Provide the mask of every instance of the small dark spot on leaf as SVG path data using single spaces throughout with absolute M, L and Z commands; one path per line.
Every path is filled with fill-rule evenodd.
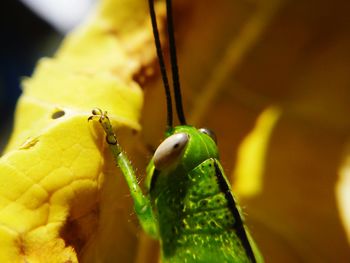
M 26 249 L 23 238 L 20 235 L 19 238 L 15 240 L 15 243 L 19 251 L 20 255 L 25 255 L 26 253 Z
M 111 35 L 117 37 L 118 35 L 118 30 L 117 30 L 114 28 L 108 28 L 105 32 L 107 33 L 105 34 Z
M 51 116 L 52 119 L 57 119 L 65 115 L 65 112 L 62 110 L 56 110 Z

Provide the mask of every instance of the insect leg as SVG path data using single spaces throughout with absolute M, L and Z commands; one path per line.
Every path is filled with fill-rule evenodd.
M 112 153 L 114 159 L 122 172 L 130 190 L 130 192 L 134 202 L 134 208 L 140 223 L 145 232 L 154 237 L 158 237 L 157 231 L 157 227 L 156 220 L 153 213 L 151 203 L 149 198 L 144 195 L 139 185 L 133 168 L 131 163 L 119 144 L 113 130 L 113 128 L 107 115 L 107 113 L 99 109 L 94 109 L 92 112 L 92 116 L 90 116 L 88 120 L 92 120 L 97 119 L 103 128 L 106 134 L 106 140 Z

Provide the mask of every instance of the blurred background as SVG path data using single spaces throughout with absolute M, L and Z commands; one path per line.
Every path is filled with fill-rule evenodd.
M 246 0 L 196 0 L 190 1 L 174 0 L 180 71 L 185 103 L 185 110 L 192 124 L 211 128 L 217 134 L 223 165 L 240 200 L 250 228 L 268 262 L 350 262 L 349 233 L 349 220 L 346 210 L 350 206 L 348 169 L 350 117 L 350 2 L 343 0 L 328 1 Z M 39 57 L 52 55 L 63 35 L 81 21 L 93 9 L 94 1 L 72 1 L 66 7 L 57 6 L 58 2 L 48 5 L 60 15 L 50 13 L 48 7 L 40 9 L 38 4 L 31 3 L 31 8 L 18 1 L 5 0 L 1 2 L 0 45 L 0 108 L 2 115 L 0 123 L 0 147 L 4 145 L 11 128 L 15 102 L 20 93 L 19 83 L 22 76 L 30 76 Z M 159 109 L 165 107 L 162 88 L 159 79 L 145 85 L 145 104 L 142 120 L 143 130 L 142 134 L 145 144 L 155 147 L 163 135 L 165 117 L 159 114 Z M 242 175 L 250 166 L 255 168 L 250 182 Z M 64 18 L 71 13 L 74 19 Z
M 23 4 L 19 1 L 5 0 L 1 2 L 0 14 L 0 32 L 1 36 L 0 47 L 0 109 L 2 117 L 0 123 L 0 150 L 3 149 L 9 135 L 12 124 L 12 120 L 16 101 L 21 92 L 20 87 L 20 79 L 25 76 L 30 76 L 38 59 L 43 56 L 50 55 L 58 44 L 58 40 L 61 36 L 46 22 L 36 15 Z
M 259 245 L 267 262 L 350 262 L 349 232 L 350 214 L 350 198 L 349 153 L 348 148 L 350 125 L 350 51 L 350 1 L 330 1 L 236 0 L 177 1 L 176 19 L 178 47 L 180 55 L 179 64 L 186 111 L 191 124 L 208 127 L 216 132 L 224 168 L 233 185 L 234 192 L 242 204 L 247 223 Z M 157 120 L 159 106 L 154 104 L 154 100 L 161 101 L 161 90 L 147 89 L 143 128 L 146 137 L 154 139 L 154 129 L 147 129 L 165 122 Z M 156 145 L 156 138 L 152 144 Z
M 12 124 L 12 118 L 16 101 L 21 92 L 20 85 L 21 78 L 31 76 L 35 65 L 39 58 L 53 55 L 64 35 L 84 20 L 84 19 L 93 8 L 96 1 L 92 0 L 63 1 L 47 0 L 25 0 L 21 1 L 3 0 L 0 5 L 0 32 L 1 36 L 0 47 L 0 109 L 2 116 L 0 123 L 0 151 L 4 147 L 10 132 Z

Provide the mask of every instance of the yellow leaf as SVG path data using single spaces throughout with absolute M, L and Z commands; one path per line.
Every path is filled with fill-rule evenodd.
M 239 147 L 237 157 L 236 167 L 231 178 L 235 178 L 234 189 L 237 194 L 241 196 L 250 196 L 259 194 L 262 190 L 263 186 L 263 176 L 266 157 L 270 138 L 274 127 L 282 112 L 280 108 L 276 106 L 270 106 L 261 113 L 257 119 L 254 129 L 246 136 Z
M 336 196 L 338 205 L 339 212 L 347 237 L 349 245 L 350 243 L 350 165 L 350 161 L 349 154 L 348 156 L 347 154 L 346 159 L 340 168 L 338 174 L 339 172 L 339 178 L 335 188 L 336 192 Z
M 87 121 L 92 109 L 98 107 L 108 111 L 114 126 L 122 133 L 125 126 L 125 147 L 135 142 L 134 130 L 141 129 L 138 121 L 143 101 L 143 94 L 139 84 L 134 80 L 145 67 L 151 67 L 155 59 L 152 30 L 149 22 L 147 6 L 145 2 L 134 0 L 103 0 L 92 18 L 65 39 L 55 57 L 40 60 L 32 77 L 23 81 L 23 93 L 17 104 L 14 130 L 5 152 L 0 161 L 0 262 L 107 262 L 131 262 L 136 255 L 127 251 L 136 251 L 135 234 L 126 219 L 129 215 L 130 200 L 124 197 L 128 191 L 124 186 L 123 179 L 104 144 L 104 136 L 99 126 Z

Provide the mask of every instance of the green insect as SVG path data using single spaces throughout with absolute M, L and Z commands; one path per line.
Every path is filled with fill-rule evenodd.
M 138 184 L 133 167 L 120 146 L 114 133 L 106 112 L 97 109 L 93 110 L 93 114 L 89 119 L 98 119 L 106 133 L 106 138 L 113 155 L 127 182 L 134 202 L 134 208 L 140 223 L 145 232 L 151 236 L 160 240 L 162 251 L 162 262 L 263 262 L 261 255 L 245 227 L 231 190 L 230 185 L 224 174 L 219 158 L 215 135 L 207 129 L 200 129 L 187 125 L 183 111 L 176 57 L 171 0 L 166 0 L 169 44 L 172 69 L 173 86 L 177 113 L 181 126 L 172 127 L 173 117 L 171 96 L 156 21 L 153 0 L 149 0 L 150 11 L 157 52 L 166 94 L 168 115 L 168 127 L 166 131 L 166 138 L 156 150 L 147 170 L 147 195 L 144 195 Z

